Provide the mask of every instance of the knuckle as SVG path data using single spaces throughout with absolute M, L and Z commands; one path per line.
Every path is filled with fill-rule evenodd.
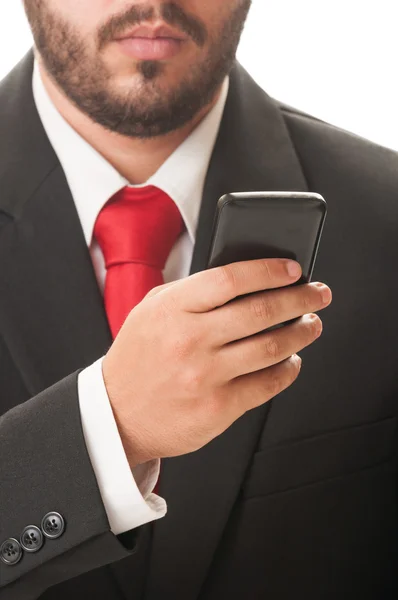
M 226 265 L 215 269 L 215 275 L 217 279 L 216 284 L 224 288 L 227 292 L 233 295 L 237 289 L 237 283 L 236 276 L 234 268 L 230 265 Z
M 220 394 L 214 393 L 208 395 L 206 399 L 201 401 L 202 410 L 204 411 L 206 418 L 209 422 L 213 424 L 223 419 L 225 411 L 225 405 Z
M 171 345 L 171 349 L 173 356 L 179 360 L 184 360 L 191 356 L 194 347 L 196 342 L 193 332 L 188 332 L 184 333 L 180 333 L 172 342 Z
M 265 343 L 265 350 L 267 355 L 272 361 L 277 362 L 278 358 L 280 355 L 281 350 L 279 341 L 277 339 L 274 335 L 271 335 L 266 338 Z
M 180 310 L 179 309 L 175 297 L 171 294 L 164 295 L 164 294 L 154 294 L 155 298 L 154 297 L 152 306 L 153 310 L 152 317 L 159 321 L 167 321 L 167 322 L 175 320 L 179 315 Z M 163 286 L 158 287 L 153 289 L 162 290 Z
M 284 385 L 284 381 L 285 381 L 282 375 L 278 372 L 276 373 L 272 373 L 272 374 L 269 378 L 267 388 L 268 386 L 268 392 L 271 398 L 272 397 L 273 397 L 280 393 L 285 386 Z
M 261 261 L 260 266 L 263 272 L 263 275 L 266 281 L 270 282 L 274 279 L 274 275 L 273 271 L 271 267 L 271 263 L 267 260 L 263 261 Z
M 272 322 L 275 312 L 274 306 L 268 299 L 262 298 L 258 298 L 253 300 L 251 305 L 252 311 L 256 320 L 259 320 L 263 322 Z
M 195 366 L 191 366 L 184 369 L 182 377 L 182 382 L 184 390 L 188 395 L 193 396 L 198 396 L 203 388 L 206 377 L 204 372 L 199 368 Z
M 155 321 L 159 323 L 165 321 L 169 319 L 171 315 L 170 305 L 166 302 L 165 302 L 163 298 L 155 298 L 152 305 L 151 318 Z M 154 297 L 157 294 L 153 294 Z
M 168 313 L 173 313 L 179 311 L 178 302 L 178 295 L 173 292 L 175 291 L 170 288 L 173 286 L 162 286 L 162 292 L 168 290 L 167 294 L 163 294 L 159 297 L 159 301 L 163 302 Z
M 153 288 L 146 294 L 145 298 L 150 298 L 156 295 L 161 290 L 162 286 L 157 286 Z

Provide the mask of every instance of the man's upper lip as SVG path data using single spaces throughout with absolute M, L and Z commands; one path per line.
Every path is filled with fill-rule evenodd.
M 166 25 L 159 25 L 155 26 L 145 25 L 139 25 L 132 29 L 128 32 L 124 34 L 117 37 L 118 40 L 126 39 L 134 37 L 147 38 L 155 39 L 156 38 L 171 38 L 179 40 L 185 40 L 187 36 Z

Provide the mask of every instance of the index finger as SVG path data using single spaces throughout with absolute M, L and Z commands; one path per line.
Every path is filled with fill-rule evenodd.
M 203 271 L 177 283 L 170 291 L 174 299 L 183 310 L 197 313 L 210 311 L 223 305 L 239 296 L 256 292 L 288 286 L 295 282 L 300 278 L 302 271 L 300 266 L 297 262 L 285 259 L 260 259 L 233 263 L 228 265 Z

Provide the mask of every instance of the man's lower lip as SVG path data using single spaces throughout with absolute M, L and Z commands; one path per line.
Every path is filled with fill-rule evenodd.
M 171 38 L 145 38 L 133 37 L 119 40 L 117 41 L 124 53 L 134 58 L 141 60 L 164 60 L 175 56 L 180 50 L 184 41 Z

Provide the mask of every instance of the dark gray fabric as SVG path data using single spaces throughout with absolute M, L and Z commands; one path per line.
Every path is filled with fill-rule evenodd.
M 37 554 L 26 554 L 17 565 L 10 567 L 1 563 L 1 587 L 7 586 L 3 593 L 8 598 L 34 598 L 51 585 L 65 579 L 65 556 L 68 565 L 67 572 L 68 577 L 93 569 L 112 560 L 119 560 L 131 553 L 109 532 L 109 525 L 84 441 L 77 398 L 77 379 L 78 371 L 4 414 L 0 419 L 1 445 L 0 477 L 1 485 L 1 540 L 11 537 L 17 538 L 26 524 L 35 524 L 39 526 L 44 515 L 53 510 L 60 513 L 67 520 L 64 534 L 56 540 L 48 540 Z M 91 549 L 89 562 L 83 560 L 86 545 Z
M 398 597 L 397 405 L 398 389 L 396 341 L 398 333 L 397 299 L 398 155 L 271 100 L 237 63 L 233 69 L 227 105 L 206 180 L 191 272 L 205 268 L 217 198 L 227 192 L 309 190 L 324 194 L 329 210 L 314 277 L 327 282 L 334 291 L 334 304 L 323 313 L 324 335 L 303 353 L 303 368 L 297 383 L 269 404 L 245 415 L 226 432 L 197 453 L 163 461 L 160 491 L 169 504 L 166 518 L 116 538 L 111 532 L 82 436 L 76 385 L 77 372 L 107 352 L 111 339 L 102 300 L 71 194 L 62 170 L 44 132 L 34 106 L 31 89 L 32 59 L 31 52 L 0 86 L 0 415 L 1 458 L 0 463 L 0 544 L 8 537 L 17 537 L 26 525 L 37 524 L 47 511 L 58 511 L 67 519 L 65 534 L 10 568 L 0 562 L 0 600 L 84 600 L 89 593 L 98 600 L 195 600 L 266 598 L 271 600 L 356 598 L 378 600 Z

